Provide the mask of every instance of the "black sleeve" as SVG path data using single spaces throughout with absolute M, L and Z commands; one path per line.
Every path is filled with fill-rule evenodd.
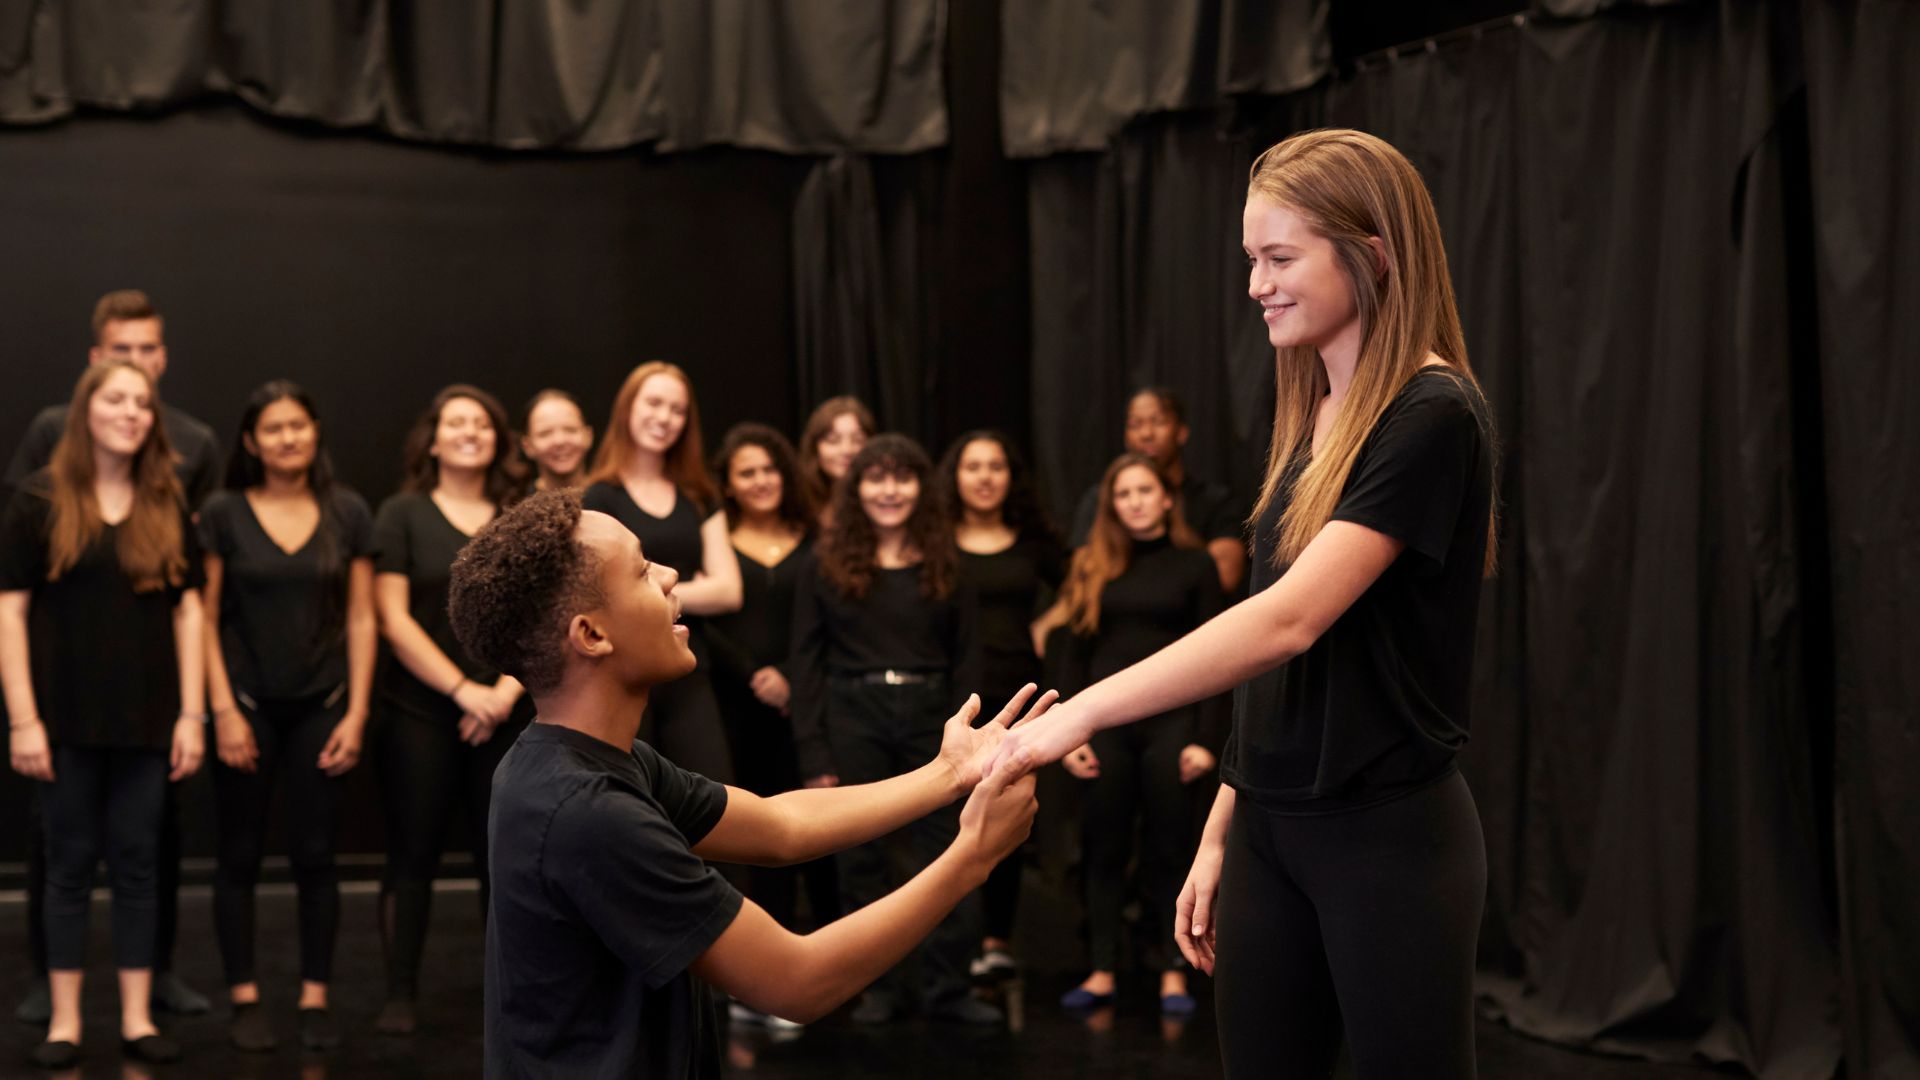
M 1477 418 L 1454 380 L 1429 377 L 1407 390 L 1382 418 L 1354 466 L 1345 492 L 1330 519 L 1360 524 L 1400 541 L 1437 565 L 1444 565 L 1457 518 L 1470 487 L 1480 432 Z
M 376 572 L 410 575 L 413 569 L 411 556 L 410 533 L 409 496 L 397 495 L 384 500 L 375 519 L 373 529 L 373 552 Z
M 202 545 L 190 510 L 184 502 L 179 505 L 183 549 L 186 565 L 182 588 L 198 590 L 205 585 L 205 565 Z
M 202 507 L 195 521 L 195 531 L 204 554 L 210 554 L 226 559 L 230 557 L 233 547 L 232 511 L 234 499 L 245 497 L 236 492 L 221 491 L 214 494 Z
M 221 457 L 216 440 L 209 429 L 198 438 L 196 451 L 187 458 L 187 472 L 183 479 L 184 494 L 190 510 L 200 508 L 218 490 L 221 468 Z
M 336 489 L 334 499 L 344 542 L 344 552 L 349 561 L 373 556 L 377 549 L 374 537 L 374 522 L 367 503 L 358 493 L 344 489 Z
M 834 767 L 825 734 L 826 682 L 825 670 L 826 626 L 821 590 L 827 586 L 821 579 L 815 554 L 809 553 L 800 569 L 794 599 L 790 657 L 785 665 L 791 689 L 790 710 L 800 774 L 802 780 L 833 773 Z
M 48 508 L 47 500 L 29 491 L 20 491 L 9 501 L 0 517 L 0 591 L 29 591 L 46 578 L 48 554 L 45 526 Z
M 723 817 L 728 802 L 727 791 L 724 785 L 678 766 L 664 758 L 650 745 L 636 739 L 631 751 L 649 780 L 651 793 L 689 845 L 698 844 Z
M 1208 484 L 1203 499 L 1205 504 L 1198 512 L 1199 520 L 1192 523 L 1208 542 L 1221 539 L 1242 540 L 1244 536 L 1243 515 L 1235 505 L 1231 493 L 1223 486 Z
M 31 475 L 48 464 L 53 449 L 62 435 L 67 407 L 52 405 L 34 416 L 8 465 L 0 486 L 0 499 L 6 499 L 19 490 Z
M 741 895 L 691 851 L 689 841 L 659 809 L 633 794 L 592 784 L 566 800 L 555 813 L 547 831 L 542 857 L 542 873 L 600 940 L 651 987 L 658 988 L 680 975 L 723 934 L 741 910 Z
M 1194 712 L 1194 730 L 1192 740 L 1218 756 L 1222 749 L 1224 737 L 1231 720 L 1232 696 L 1231 690 L 1205 699 L 1198 703 Z M 1220 586 L 1216 566 L 1208 556 L 1197 559 L 1191 593 L 1191 609 L 1194 628 L 1198 627 L 1221 613 L 1225 605 L 1225 596 Z
M 1101 485 L 1097 482 L 1085 490 L 1077 503 L 1069 539 L 1069 546 L 1076 549 L 1085 544 L 1097 512 Z
M 719 619 L 707 619 L 701 627 L 711 661 L 713 678 L 745 684 L 749 682 L 757 668 L 750 653 Z
M 588 485 L 582 493 L 581 500 L 583 509 L 605 513 L 618 517 L 610 486 L 603 481 L 598 481 Z

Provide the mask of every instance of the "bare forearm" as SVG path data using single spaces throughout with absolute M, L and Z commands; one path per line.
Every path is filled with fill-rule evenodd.
M 378 645 L 378 632 L 377 621 L 371 612 L 350 617 L 347 630 L 348 677 L 348 712 L 364 715 L 369 709 Z
M 423 628 L 408 614 L 387 618 L 382 625 L 384 635 L 395 656 L 414 677 L 438 693 L 448 694 L 466 677 L 457 665 L 440 650 Z
M 807 1024 L 829 1013 L 891 969 L 925 938 L 966 895 L 983 885 L 991 867 L 967 859 L 950 849 L 898 890 L 796 942 L 785 975 L 769 979 L 762 994 L 735 992 L 753 1007 Z
M 737 578 L 730 580 L 701 577 L 690 581 L 683 581 L 674 587 L 674 595 L 679 598 L 684 612 L 696 615 L 724 614 L 739 610 L 742 602 L 742 588 Z
M 802 789 L 777 795 L 768 800 L 789 823 L 787 862 L 799 863 L 837 852 L 886 834 L 955 800 L 961 793 L 950 771 L 936 762 L 885 781 L 848 787 Z
M 10 723 L 17 724 L 40 719 L 32 682 L 26 619 L 23 612 L 0 611 L 0 685 L 3 689 Z
M 190 590 L 184 594 L 182 600 L 174 609 L 173 622 L 180 688 L 180 708 L 182 713 L 203 715 L 206 711 L 205 646 L 205 628 L 198 592 Z

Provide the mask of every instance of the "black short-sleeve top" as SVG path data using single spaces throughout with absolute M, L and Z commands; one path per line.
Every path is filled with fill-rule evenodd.
M 400 493 L 383 501 L 376 516 L 373 530 L 376 573 L 399 573 L 409 580 L 409 613 L 436 645 L 474 683 L 493 684 L 501 673 L 468 655 L 453 631 L 448 605 L 452 564 L 471 537 L 453 525 L 427 493 Z M 448 687 L 430 687 L 420 681 L 399 661 L 388 658 L 378 680 L 382 701 L 418 714 L 435 715 L 446 710 Z
M 49 581 L 50 486 L 44 471 L 30 475 L 9 501 L 0 528 L 0 590 L 29 592 L 29 657 L 36 702 L 52 743 L 56 745 L 155 750 L 167 750 L 181 706 L 173 615 L 185 591 L 201 586 L 204 570 L 191 520 L 184 505 L 177 506 L 186 566 L 181 585 L 138 591 L 119 563 L 117 547 L 122 526 L 109 525 L 57 581 Z
M 1471 670 L 1494 484 L 1494 448 L 1489 408 L 1477 389 L 1447 369 L 1430 366 L 1414 376 L 1389 405 L 1359 454 L 1331 520 L 1357 523 L 1405 543 L 1404 552 L 1305 653 L 1239 687 L 1221 775 L 1236 791 L 1283 810 L 1310 812 L 1346 808 L 1390 798 L 1448 774 L 1468 738 Z M 1277 499 L 1257 525 L 1251 589 L 1257 594 L 1284 575 L 1271 563 L 1284 500 Z
M 1064 555 L 1058 542 L 1043 533 L 1023 535 L 1012 546 L 1000 552 L 981 554 L 960 550 L 960 580 L 973 591 L 978 603 L 977 642 L 980 654 L 981 684 L 977 689 L 982 695 L 984 711 L 996 708 L 1025 683 L 1041 679 L 1041 664 L 1033 648 L 1030 627 L 1064 577 Z
M 691 850 L 724 815 L 726 788 L 671 764 L 642 742 L 626 752 L 570 728 L 535 723 L 520 736 L 495 771 L 488 825 L 491 907 L 486 929 L 484 999 L 485 1076 L 492 1077 L 717 1077 L 720 1072 L 720 1032 L 708 996 L 687 969 L 730 926 L 742 907 L 742 896 Z
M 241 491 L 221 490 L 203 506 L 197 523 L 205 552 L 222 560 L 219 622 L 222 653 L 234 689 L 254 699 L 296 699 L 326 695 L 344 683 L 347 677 L 345 622 L 350 563 L 373 552 L 373 520 L 365 500 L 351 490 L 332 487 L 314 533 L 295 551 L 287 552 L 268 536 L 248 498 Z
M 681 580 L 690 580 L 703 569 L 705 549 L 700 530 L 709 512 L 682 491 L 678 493 L 673 507 L 665 517 L 657 517 L 640 507 L 622 484 L 597 481 L 586 488 L 582 496 L 582 508 L 609 514 L 626 526 L 640 541 L 643 553 L 649 562 L 659 563 L 677 570 Z M 702 619 L 690 616 L 683 619 L 689 629 L 689 646 L 698 663 L 696 670 L 704 674 L 711 665 Z

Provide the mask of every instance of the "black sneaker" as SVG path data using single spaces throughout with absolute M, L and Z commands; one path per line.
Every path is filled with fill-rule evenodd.
M 258 1002 L 233 1005 L 233 1017 L 230 1028 L 230 1038 L 233 1045 L 243 1051 L 262 1053 L 270 1052 L 277 1047 L 277 1040 L 265 1012 Z
M 180 1016 L 197 1016 L 210 1012 L 211 1004 L 208 998 L 189 987 L 171 972 L 154 972 L 151 993 L 151 1004 L 158 1009 Z
M 77 1044 L 63 1040 L 42 1042 L 36 1046 L 28 1053 L 27 1059 L 30 1064 L 38 1068 L 50 1070 L 69 1069 L 79 1062 L 79 1048 Z
M 326 1007 L 307 1007 L 299 1009 L 301 1044 L 305 1049 L 320 1051 L 332 1050 L 340 1046 L 343 1040 L 341 1031 Z

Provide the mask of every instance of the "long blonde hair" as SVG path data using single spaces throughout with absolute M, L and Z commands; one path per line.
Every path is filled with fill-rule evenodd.
M 131 511 L 116 536 L 118 562 L 139 593 L 182 584 L 187 570 L 182 521 L 182 494 L 156 388 L 145 370 L 125 360 L 116 360 L 90 365 L 78 380 L 60 439 L 49 459 L 50 501 L 48 581 L 56 581 L 74 567 L 107 527 L 95 494 L 96 466 L 90 420 L 91 399 L 112 375 L 124 370 L 137 375 L 148 388 L 152 425 L 130 464 L 134 495 Z
M 1328 522 L 1345 489 L 1353 465 L 1387 407 L 1433 354 L 1451 362 L 1452 370 L 1479 394 L 1479 385 L 1470 368 L 1441 233 L 1429 194 L 1415 167 L 1386 141 L 1357 130 L 1331 129 L 1298 133 L 1261 153 L 1250 170 L 1248 199 L 1262 198 L 1296 212 L 1331 243 L 1350 284 L 1362 328 L 1362 342 L 1351 385 L 1318 452 L 1311 450 L 1315 415 L 1330 386 L 1315 346 L 1300 345 L 1277 348 L 1275 421 L 1262 490 L 1249 521 L 1257 525 L 1277 497 L 1289 499 L 1278 529 L 1274 565 L 1290 565 Z M 1495 516 L 1490 509 L 1484 573 L 1491 574 L 1495 564 Z M 1296 459 L 1312 455 L 1285 493 L 1280 488 Z M 1377 236 L 1384 249 L 1385 272 L 1379 270 L 1371 240 Z

